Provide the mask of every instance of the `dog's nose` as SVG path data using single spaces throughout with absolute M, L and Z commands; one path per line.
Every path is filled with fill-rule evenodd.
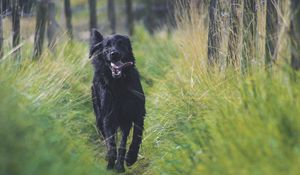
M 110 53 L 112 61 L 118 61 L 120 59 L 121 55 L 120 53 L 116 51 L 113 51 Z

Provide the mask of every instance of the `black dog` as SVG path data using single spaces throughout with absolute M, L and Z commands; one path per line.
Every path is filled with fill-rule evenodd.
M 96 30 L 93 30 L 91 42 L 90 55 L 94 68 L 94 76 L 92 88 L 92 92 L 93 106 L 96 117 L 97 126 L 101 133 L 105 139 L 108 151 L 107 154 L 107 160 L 108 162 L 107 169 L 111 169 L 115 168 L 118 172 L 124 172 L 124 158 L 128 167 L 136 162 L 142 138 L 145 112 L 145 98 L 138 72 L 135 66 L 135 59 L 132 52 L 131 43 L 128 37 L 121 35 L 112 35 L 105 38 Z M 126 142 L 132 125 L 134 125 L 133 136 L 132 142 L 126 155 Z M 117 153 L 115 138 L 118 128 L 120 128 L 122 135 L 120 146 Z

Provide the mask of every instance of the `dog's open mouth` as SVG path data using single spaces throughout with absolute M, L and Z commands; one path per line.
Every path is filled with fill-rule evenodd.
M 128 62 L 124 63 L 121 61 L 117 61 L 119 62 L 115 62 L 113 63 L 112 61 L 111 65 L 110 70 L 111 68 L 113 78 L 117 78 L 121 77 L 122 73 L 122 70 L 125 68 L 133 65 L 133 62 Z

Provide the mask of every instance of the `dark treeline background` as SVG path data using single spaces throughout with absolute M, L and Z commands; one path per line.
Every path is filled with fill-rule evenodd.
M 92 70 L 88 53 L 91 29 L 96 28 L 105 35 L 116 33 L 131 35 L 133 50 L 147 99 L 147 114 L 143 144 L 137 164 L 126 170 L 129 174 L 201 174 L 205 175 L 242 174 L 246 175 L 259 174 L 273 175 L 282 174 L 299 174 L 300 170 L 300 83 L 300 50 L 300 0 L 59 0 L 0 0 L 0 80 L 0 174 L 27 175 L 37 174 L 50 175 L 56 174 L 89 175 L 108 174 L 104 170 L 105 144 L 97 132 L 95 118 L 92 109 L 90 88 L 92 80 Z M 174 8 L 175 1 L 180 4 Z
M 133 35 L 135 31 L 135 26 L 143 26 L 150 34 L 159 29 L 165 28 L 170 32 L 175 25 L 174 12 L 175 1 L 169 0 L 107 0 L 103 1 L 91 0 L 65 0 L 61 1 L 57 0 L 0 0 L 1 10 L 0 51 L 1 55 L 4 53 L 3 48 L 3 42 L 12 36 L 12 46 L 14 55 L 19 61 L 22 57 L 21 52 L 21 41 L 32 38 L 34 38 L 33 55 L 33 59 L 39 58 L 43 51 L 44 42 L 48 41 L 47 45 L 50 50 L 54 52 L 56 44 L 61 36 L 67 36 L 70 40 L 74 39 L 84 41 L 89 41 L 91 29 L 96 28 L 104 34 L 110 34 L 119 33 Z M 11 28 L 7 27 L 9 24 Z
M 298 37 L 297 33 L 299 29 L 298 23 L 299 3 L 295 0 L 288 1 L 268 0 L 233 0 L 229 1 L 215 0 L 116 0 L 108 0 L 104 1 L 90 0 L 66 0 L 62 1 L 54 0 L 2 0 L 1 18 L 11 17 L 12 27 L 12 45 L 15 51 L 17 58 L 20 58 L 19 49 L 20 40 L 23 35 L 20 31 L 20 22 L 21 18 L 30 18 L 35 20 L 34 41 L 34 47 L 33 58 L 41 56 L 44 40 L 44 35 L 48 36 L 48 48 L 53 51 L 59 33 L 66 33 L 70 40 L 77 39 L 88 41 L 90 36 L 90 32 L 92 28 L 98 28 L 103 34 L 126 33 L 133 36 L 136 24 L 143 25 L 148 32 L 152 34 L 158 29 L 166 28 L 169 33 L 173 27 L 174 29 L 177 13 L 180 17 L 180 9 L 190 9 L 192 14 L 192 9 L 196 8 L 198 12 L 202 13 L 207 17 L 208 35 L 208 61 L 210 65 L 217 63 L 222 65 L 231 64 L 244 70 L 248 69 L 250 64 L 254 62 L 263 62 L 268 68 L 277 61 L 278 51 L 279 51 L 278 38 L 280 31 L 284 26 L 282 21 L 281 8 L 290 4 L 291 18 L 289 27 L 292 46 L 294 48 L 298 48 Z M 259 26 L 265 26 L 264 33 L 264 46 L 258 49 Z M 293 67 L 299 69 L 300 65 L 298 57 L 293 48 L 292 55 L 292 63 Z M 265 51 L 264 60 L 258 58 L 258 53 L 261 49 Z M 258 22 L 259 18 L 263 18 L 265 22 Z M 2 39 L 0 43 L 0 48 L 2 48 Z M 2 26 L 0 35 L 3 35 Z M 187 21 L 192 19 L 188 16 Z M 179 7 L 176 12 L 175 7 Z
M 87 30 L 88 25 L 97 28 L 106 33 L 110 33 L 121 32 L 127 31 L 129 34 L 133 34 L 134 30 L 134 22 L 142 23 L 151 34 L 155 30 L 164 27 L 168 27 L 174 26 L 174 8 L 175 1 L 169 0 L 108 0 L 104 1 L 90 0 L 83 1 L 79 0 L 75 0 L 63 1 L 65 3 L 55 0 L 18 0 L 19 5 L 20 9 L 20 17 L 31 17 L 36 16 L 39 7 L 38 4 L 39 2 L 44 3 L 54 3 L 55 5 L 57 15 L 60 15 L 65 8 L 66 2 L 69 2 L 70 8 L 69 15 L 71 12 L 74 16 L 81 13 L 86 13 L 86 10 L 90 10 L 93 14 L 93 7 L 95 11 L 95 18 L 91 18 L 91 22 L 93 23 L 93 20 L 98 22 L 93 24 L 89 24 L 87 19 L 81 19 L 87 22 L 86 27 L 80 26 L 83 28 L 74 28 L 75 32 L 78 31 L 82 31 L 81 29 Z M 3 17 L 11 16 L 12 12 L 12 0 L 2 0 L 2 10 L 1 10 Z M 130 15 L 128 20 L 127 15 Z M 79 37 L 81 36 L 75 35 Z

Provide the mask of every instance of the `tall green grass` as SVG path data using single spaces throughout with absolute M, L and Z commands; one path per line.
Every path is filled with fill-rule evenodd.
M 300 151 L 300 141 L 299 137 L 300 129 L 300 123 L 299 114 L 300 110 L 299 101 L 300 86 L 287 71 L 280 70 L 271 76 L 262 71 L 246 76 L 238 75 L 234 72 L 228 73 L 224 76 L 217 73 L 208 77 L 191 75 L 191 71 L 186 70 L 180 74 L 170 73 L 167 77 L 168 81 L 159 86 L 160 94 L 156 94 L 155 98 L 161 105 L 152 104 L 152 110 L 156 110 L 152 124 L 158 124 L 159 131 L 152 131 L 160 134 L 155 135 L 156 150 L 151 167 L 156 174 L 295 174 L 299 173 Z
M 289 48 L 286 28 L 284 24 L 279 37 L 280 49 L 277 64 L 267 70 L 260 63 L 252 63 L 249 73 L 242 73 L 230 66 L 225 69 L 211 71 L 212 67 L 207 67 L 207 18 L 193 8 L 179 16 L 178 29 L 174 34 L 173 42 L 177 44 L 180 59 L 173 61 L 172 66 L 165 77 L 157 81 L 148 100 L 149 104 L 148 108 L 147 133 L 144 143 L 145 149 L 150 160 L 149 168 L 146 174 L 287 174 L 298 174 L 300 170 L 298 165 L 300 161 L 300 121 L 299 114 L 300 108 L 299 92 L 300 94 L 299 72 L 293 72 L 288 66 Z M 264 60 L 264 53 L 259 49 L 258 59 Z M 260 38 L 260 45 L 264 38 Z M 221 53 L 226 56 L 226 52 Z
M 186 15 L 193 20 L 188 21 L 183 17 L 172 37 L 163 32 L 150 37 L 141 27 L 137 27 L 136 34 L 133 38 L 133 47 L 146 95 L 147 112 L 143 142 L 139 156 L 139 160 L 134 166 L 127 170 L 127 174 L 271 174 L 298 174 L 300 161 L 300 100 L 299 73 L 291 71 L 283 59 L 289 57 L 287 52 L 280 51 L 280 63 L 268 71 L 257 65 L 247 74 L 243 74 L 229 67 L 224 71 L 207 71 L 207 33 L 206 18 L 194 12 L 192 16 Z M 40 61 L 31 62 L 31 42 L 25 42 L 23 48 L 23 60 L 17 65 L 11 54 L 0 62 L 0 174 L 108 174 L 105 170 L 105 144 L 99 137 L 95 125 L 90 96 L 90 87 L 92 76 L 92 69 L 87 55 L 88 48 L 86 43 L 77 42 L 60 44 L 55 54 L 45 51 Z M 288 43 L 281 34 L 282 43 Z
M 32 61 L 31 42 L 26 40 L 22 48 L 22 55 L 23 59 L 18 63 L 14 60 L 14 54 L 5 55 L 5 59 L 0 62 L 0 136 L 1 140 L 0 147 L 0 174 L 105 174 L 110 173 L 105 171 L 105 144 L 98 135 L 91 103 L 90 88 L 92 77 L 92 67 L 88 58 L 88 44 L 76 41 L 72 43 L 61 43 L 57 46 L 56 53 L 53 54 L 46 50 L 38 61 Z M 132 39 L 138 66 L 141 74 L 144 87 L 147 93 L 157 79 L 168 71 L 166 68 L 171 59 L 165 55 L 169 54 L 175 57 L 176 53 L 174 45 L 169 43 L 168 37 L 152 37 L 143 31 L 145 29 L 138 27 L 136 36 Z M 132 172 L 140 171 L 140 168 L 132 168 Z
M 57 57 L 53 57 L 45 53 L 39 62 L 31 62 L 29 59 L 30 55 L 26 55 L 23 61 L 17 66 L 12 57 L 2 61 L 0 65 L 0 95 L 1 99 L 0 104 L 0 123 L 1 127 L 0 131 L 1 139 L 0 150 L 1 154 L 0 163 L 0 174 L 84 174 L 89 171 L 92 175 L 104 172 L 104 168 L 100 166 L 99 161 L 95 161 L 93 150 L 89 148 L 89 141 L 96 138 L 95 130 L 90 109 L 89 96 L 89 86 L 90 74 L 87 68 L 88 61 L 85 57 L 86 49 L 78 49 L 81 48 L 86 48 L 79 44 L 69 45 L 65 44 Z

